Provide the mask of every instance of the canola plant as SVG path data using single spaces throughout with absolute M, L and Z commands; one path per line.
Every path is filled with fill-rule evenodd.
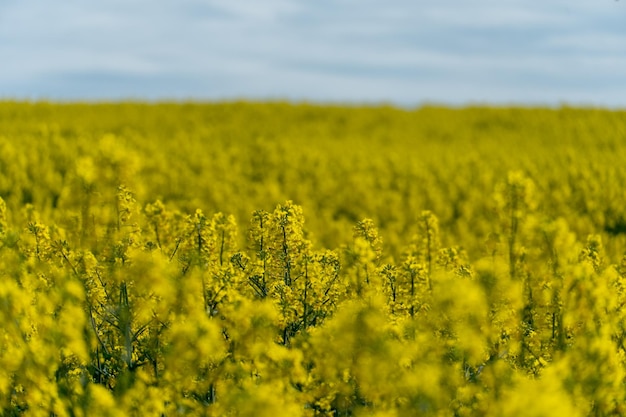
M 625 414 L 626 386 L 626 190 L 626 120 L 624 112 L 595 109 L 437 108 L 350 107 L 279 103 L 165 103 L 67 104 L 0 102 L 0 408 L 6 416 L 172 416 L 176 415 L 239 416 L 604 416 Z

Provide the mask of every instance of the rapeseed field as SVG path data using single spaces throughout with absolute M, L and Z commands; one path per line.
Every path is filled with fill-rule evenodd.
M 571 108 L 424 107 L 412 110 L 381 106 L 359 107 L 279 103 L 164 103 L 68 104 L 0 102 L 0 415 L 15 416 L 605 416 L 626 414 L 626 112 Z

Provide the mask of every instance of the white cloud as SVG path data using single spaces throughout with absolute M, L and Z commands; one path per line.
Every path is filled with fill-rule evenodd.
M 289 15 L 297 12 L 302 9 L 297 2 L 286 0 L 268 0 L 261 2 L 257 0 L 240 0 L 236 1 L 222 0 L 209 0 L 207 3 L 216 8 L 236 18 L 257 21 L 273 21 L 285 15 Z
M 558 101 L 568 97 L 617 102 L 616 90 L 604 86 L 626 84 L 626 3 L 613 1 L 561 0 L 531 4 L 524 0 L 475 0 L 436 2 L 431 0 L 321 0 L 312 3 L 301 0 L 185 0 L 173 1 L 69 0 L 61 3 L 38 0 L 5 1 L 0 3 L 0 96 L 38 93 L 90 98 L 103 82 L 111 87 L 105 93 L 149 98 L 196 95 L 206 98 L 232 97 L 282 97 L 343 100 L 407 101 L 436 100 L 454 102 L 473 100 L 519 101 L 528 100 Z

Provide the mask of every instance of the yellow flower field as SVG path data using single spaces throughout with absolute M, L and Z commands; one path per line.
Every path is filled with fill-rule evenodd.
M 0 414 L 8 416 L 417 416 L 605 416 L 626 414 L 626 113 L 599 109 L 461 108 L 424 107 L 416 110 L 278 103 L 171 103 L 65 104 L 0 102 Z

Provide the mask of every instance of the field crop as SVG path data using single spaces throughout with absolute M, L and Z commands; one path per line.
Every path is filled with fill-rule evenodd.
M 61 104 L 0 102 L 0 414 L 8 416 L 151 416 L 197 415 L 218 416 L 605 416 L 626 414 L 626 169 L 626 113 L 599 109 L 445 108 L 340 107 L 281 103 Z

